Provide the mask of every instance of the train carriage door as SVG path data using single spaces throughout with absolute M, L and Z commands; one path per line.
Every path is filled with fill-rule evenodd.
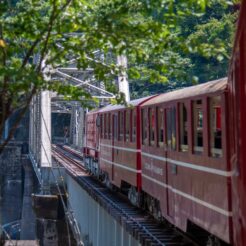
M 166 174 L 167 194 L 167 215 L 171 217 L 174 217 L 175 198 L 175 194 L 173 192 L 173 176 L 176 172 L 176 166 L 174 166 L 168 161 L 173 158 L 172 157 L 172 153 L 176 150 L 177 141 L 176 136 L 176 107 L 177 106 L 173 105 L 168 107 L 165 111 L 166 115 L 165 119 L 166 131 L 166 146 L 165 150 L 166 164 Z
M 118 118 L 117 113 L 114 113 L 112 116 L 112 180 L 114 180 L 114 164 L 113 164 L 115 160 L 115 152 L 118 151 L 114 148 L 115 144 L 115 140 L 116 142 L 118 138 Z

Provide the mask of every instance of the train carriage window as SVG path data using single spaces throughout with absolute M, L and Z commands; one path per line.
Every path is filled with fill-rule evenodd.
M 185 152 L 189 151 L 188 150 L 188 118 L 186 105 L 184 103 L 180 103 L 179 106 L 179 124 L 180 136 L 179 134 L 180 140 L 180 151 Z
M 105 132 L 104 136 L 106 136 L 103 138 L 107 139 L 108 137 L 108 126 L 107 128 L 108 124 L 108 119 L 107 114 L 104 115 L 105 121 Z
M 105 137 L 103 136 L 103 132 L 104 128 L 103 129 L 104 125 L 104 122 L 103 115 L 100 116 L 101 121 L 100 130 L 101 138 Z
M 150 146 L 155 146 L 155 127 L 156 123 L 155 118 L 155 112 L 154 108 L 150 109 L 149 110 L 149 117 L 148 122 L 149 120 L 149 130 L 150 142 Z
M 209 99 L 209 117 L 210 121 L 209 122 L 210 142 L 210 155 L 213 157 L 218 157 L 216 158 L 222 157 L 222 136 L 221 117 L 221 98 L 220 96 L 216 96 Z
M 113 114 L 113 118 L 114 130 L 113 129 L 114 133 L 113 131 L 114 136 L 113 136 L 115 141 L 116 140 L 118 139 L 118 115 L 117 114 Z
M 142 108 L 141 120 L 142 118 L 141 122 L 142 120 L 141 124 L 142 122 L 141 126 L 142 124 L 142 143 L 143 145 L 147 145 L 148 138 L 147 137 L 147 127 L 148 129 L 147 120 L 147 110 L 143 109 Z
M 103 127 L 103 137 L 105 140 L 106 136 L 106 126 L 105 128 L 106 124 L 106 118 L 104 113 L 103 115 L 103 124 L 104 122 Z
M 126 115 L 125 120 L 126 118 L 125 128 L 126 126 L 126 142 L 129 142 L 130 138 L 130 110 L 126 110 L 125 115 Z
M 132 110 L 132 137 L 131 141 L 134 142 L 136 141 L 136 114 L 135 110 Z
M 176 150 L 176 108 L 174 107 L 167 109 L 167 117 L 166 115 L 167 121 L 167 143 L 168 149 L 175 150 Z
M 121 126 L 120 128 L 121 124 L 120 126 L 121 122 L 121 115 L 119 111 L 118 113 L 118 131 L 117 136 L 118 136 L 117 140 L 120 141 L 120 132 Z
M 111 139 L 111 124 L 112 126 L 111 121 L 111 115 L 109 112 L 108 117 L 108 139 Z
M 193 146 L 193 150 L 195 154 L 201 154 L 203 151 L 203 113 L 202 104 L 202 100 L 195 100 L 197 101 L 193 101 Z
M 119 133 L 119 141 L 123 141 L 124 139 L 124 113 L 122 110 L 120 113 L 120 125 L 119 129 L 120 127 L 119 131 L 120 135 Z
M 158 134 L 158 146 L 160 147 L 164 146 L 164 112 L 163 108 L 158 108 L 157 111 L 157 122 L 158 126 L 157 124 Z

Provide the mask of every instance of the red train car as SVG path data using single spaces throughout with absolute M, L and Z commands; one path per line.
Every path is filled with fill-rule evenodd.
M 97 126 L 98 125 L 97 120 L 99 110 L 94 110 L 87 113 L 85 119 L 86 124 L 85 124 L 84 145 L 84 150 L 83 148 L 85 163 L 88 168 L 89 169 L 95 173 L 99 172 L 98 171 L 98 165 L 99 145 L 99 130 Z
M 133 204 L 138 205 L 139 203 L 139 193 L 141 190 L 141 172 L 140 149 L 140 127 L 139 129 L 140 117 L 139 108 L 144 102 L 148 101 L 151 97 L 134 100 L 129 103 L 130 107 L 126 107 L 123 105 L 109 105 L 99 111 L 101 125 L 100 130 L 100 154 L 99 163 L 101 172 L 103 173 L 108 184 L 112 184 L 117 187 L 128 191 L 128 196 Z
M 241 9 L 239 18 L 237 31 L 235 39 L 233 53 L 229 73 L 229 107 L 230 115 L 228 123 L 230 132 L 229 136 L 230 142 L 230 157 L 231 155 L 230 163 L 231 167 L 234 172 L 232 183 L 232 199 L 233 221 L 233 244 L 239 246 L 246 246 L 246 127 L 246 108 L 245 110 L 246 102 L 246 1 L 243 0 L 241 4 Z
M 228 243 L 231 241 L 232 217 L 230 199 L 231 188 L 230 186 L 232 173 L 230 168 L 227 141 L 228 131 L 226 121 L 228 116 L 226 100 L 227 94 L 227 78 L 159 95 L 141 105 L 141 132 L 142 188 L 147 206 L 158 218 L 163 217 L 184 231 L 190 231 L 193 224 Z

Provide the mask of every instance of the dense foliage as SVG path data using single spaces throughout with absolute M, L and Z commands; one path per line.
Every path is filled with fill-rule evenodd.
M 192 15 L 184 16 L 172 33 L 173 38 L 172 43 L 164 53 L 162 58 L 158 57 L 154 54 L 151 63 L 141 65 L 143 72 L 136 77 L 132 76 L 130 80 L 131 92 L 132 99 L 148 95 L 167 91 L 191 85 L 195 83 L 201 83 L 227 76 L 227 71 L 232 47 L 236 21 L 238 12 L 236 7 L 231 5 L 227 5 L 219 1 L 213 1 L 202 15 Z M 166 80 L 153 81 L 149 73 L 145 73 L 146 66 L 150 67 L 159 66 L 166 77 Z M 166 67 L 159 64 L 168 64 Z
M 213 2 L 218 2 L 214 0 L 158 0 L 154 1 L 144 0 L 17 0 L 0 0 L 0 136 L 3 131 L 5 122 L 13 113 L 19 110 L 19 116 L 10 131 L 7 140 L 0 147 L 0 151 L 11 137 L 15 129 L 28 108 L 30 102 L 34 95 L 42 90 L 53 90 L 74 100 L 83 100 L 90 98 L 90 94 L 84 90 L 76 88 L 63 81 L 49 80 L 52 69 L 58 66 L 66 66 L 68 60 L 72 58 L 76 59 L 78 67 L 82 69 L 93 68 L 96 80 L 104 81 L 108 88 L 115 90 L 111 85 L 117 75 L 122 72 L 122 68 L 118 67 L 112 61 L 107 64 L 95 60 L 94 53 L 96 49 L 106 56 L 110 53 L 115 55 L 124 54 L 137 66 L 131 66 L 128 72 L 131 78 L 141 78 L 146 81 L 148 80 L 166 83 L 173 77 L 183 76 L 185 69 L 194 67 L 190 59 L 184 55 L 188 47 L 198 47 L 201 51 L 205 47 L 199 47 L 199 32 L 187 43 L 183 32 L 190 32 L 182 27 L 182 22 L 189 17 L 197 20 Z M 229 0 L 217 0 L 227 6 Z M 220 56 L 223 52 L 213 48 Z

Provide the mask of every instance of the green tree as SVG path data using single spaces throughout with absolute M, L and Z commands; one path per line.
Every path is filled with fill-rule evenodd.
M 77 61 L 78 68 L 85 69 L 89 67 L 94 69 L 95 77 L 99 80 L 105 81 L 106 85 L 111 88 L 111 83 L 122 68 L 117 67 L 114 63 L 105 64 L 97 61 L 94 56 L 94 51 L 98 50 L 106 55 L 110 52 L 116 56 L 120 54 L 125 54 L 138 63 L 148 63 L 149 58 L 163 54 L 166 49 L 170 50 L 172 44 L 182 40 L 171 33 L 178 28 L 180 21 L 184 16 L 197 15 L 205 11 L 205 7 L 213 0 L 158 0 L 154 1 L 142 0 L 25 0 L 0 0 L 0 134 L 2 134 L 5 122 L 12 114 L 18 110 L 19 114 L 6 141 L 0 145 L 0 153 L 14 132 L 16 127 L 27 110 L 30 102 L 34 95 L 42 90 L 52 90 L 76 100 L 82 100 L 91 96 L 86 91 L 74 87 L 61 81 L 47 80 L 44 72 L 48 67 L 65 66 L 68 58 L 75 57 Z M 172 61 L 167 59 L 164 65 L 159 63 L 151 68 L 147 66 L 144 70 L 150 69 L 151 80 L 166 81 L 167 77 L 163 71 L 173 66 Z M 131 74 L 138 73 L 136 69 L 131 68 Z
M 191 46 L 199 40 L 200 44 L 199 48 L 191 48 L 192 50 L 191 61 L 192 65 L 188 72 L 190 75 L 190 79 L 193 76 L 198 77 L 200 82 L 205 82 L 211 80 L 216 79 L 227 76 L 227 71 L 231 54 L 235 29 L 235 25 L 237 17 L 237 12 L 235 13 L 226 13 L 218 19 L 213 17 L 209 19 L 207 23 L 201 24 L 196 25 L 193 33 L 188 36 L 187 41 Z
M 132 97 L 139 97 L 154 94 L 192 85 L 193 84 L 208 81 L 226 76 L 232 47 L 236 21 L 238 13 L 236 7 L 220 1 L 211 1 L 202 15 L 184 15 L 179 17 L 172 33 L 172 37 L 170 41 L 171 45 L 166 48 L 163 54 L 157 57 L 153 53 L 152 63 L 142 65 L 145 70 L 147 65 L 149 68 L 155 67 L 166 76 L 166 80 L 157 79 L 154 84 L 150 73 L 146 74 L 144 71 L 136 76 L 131 76 Z

